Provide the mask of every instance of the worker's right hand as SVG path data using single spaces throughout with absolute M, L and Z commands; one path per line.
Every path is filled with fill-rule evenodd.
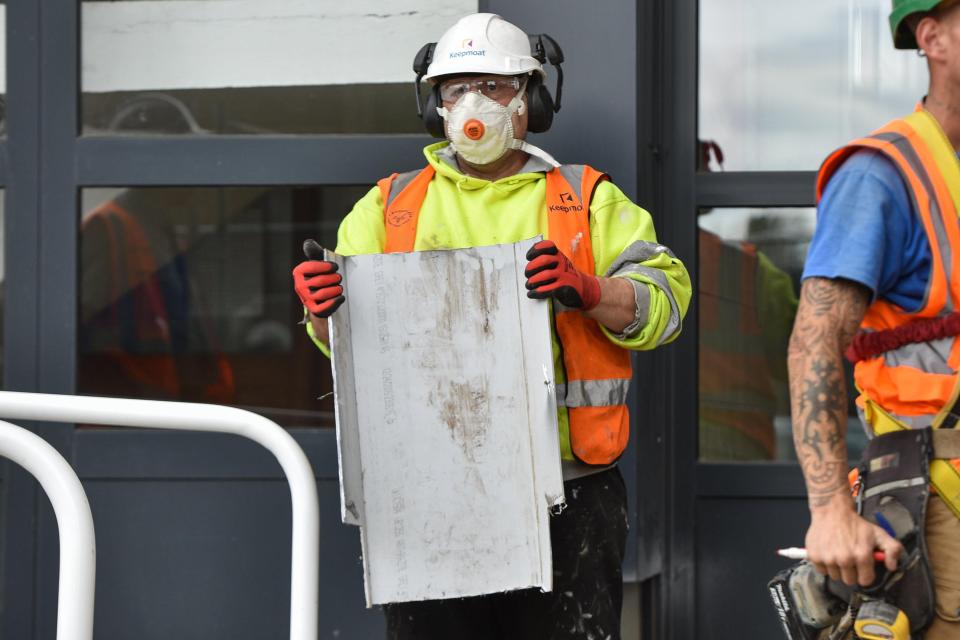
M 542 240 L 533 245 L 526 254 L 527 264 L 525 271 L 527 294 L 528 298 L 539 299 L 554 298 L 567 307 L 590 311 L 600 303 L 601 289 L 597 276 L 579 271 L 568 257 L 561 252 L 552 240 Z
M 338 272 L 338 264 L 323 260 L 304 260 L 293 269 L 294 289 L 304 306 L 313 314 L 321 318 L 327 318 L 344 302 L 342 278 Z
M 829 504 L 811 508 L 811 525 L 807 533 L 805 544 L 809 560 L 819 572 L 851 586 L 870 586 L 876 578 L 874 552 L 879 549 L 885 553 L 885 566 L 890 571 L 896 571 L 898 559 L 903 550 L 903 546 L 880 527 L 869 522 L 857 514 L 848 496 L 837 495 Z

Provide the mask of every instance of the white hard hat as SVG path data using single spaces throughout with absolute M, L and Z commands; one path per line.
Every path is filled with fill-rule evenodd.
M 425 79 L 469 73 L 485 73 L 501 75 L 518 75 L 535 71 L 545 75 L 541 63 L 531 55 L 531 48 L 527 34 L 498 15 L 487 13 L 476 13 L 464 17 L 444 33 L 437 43 Z

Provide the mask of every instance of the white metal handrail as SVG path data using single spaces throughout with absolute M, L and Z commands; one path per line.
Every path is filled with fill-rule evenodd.
M 292 532 L 290 640 L 316 640 L 318 631 L 319 565 L 319 505 L 315 476 L 304 452 L 288 432 L 275 423 L 259 415 L 235 408 L 215 405 L 97 397 L 11 392 L 0 392 L 0 417 L 29 420 L 227 433 L 242 436 L 261 444 L 277 458 L 290 485 L 293 518 Z
M 40 437 L 16 425 L 0 420 L 0 455 L 19 464 L 36 478 L 52 503 L 58 525 L 60 544 L 60 568 L 59 575 L 57 640 L 91 640 L 93 636 L 94 591 L 95 581 L 95 539 L 93 521 L 88 501 L 81 483 L 71 467 L 57 450 Z

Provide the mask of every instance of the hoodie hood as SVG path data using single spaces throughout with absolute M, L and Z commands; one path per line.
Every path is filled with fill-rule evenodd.
M 424 154 L 429 164 L 436 170 L 437 175 L 456 183 L 459 189 L 468 190 L 482 189 L 492 185 L 499 189 L 503 189 L 508 191 L 520 188 L 532 182 L 544 179 L 545 172 L 554 168 L 543 160 L 532 155 L 519 173 L 493 181 L 467 175 L 461 172 L 456 165 L 455 154 L 448 141 L 441 141 L 430 145 L 424 148 Z

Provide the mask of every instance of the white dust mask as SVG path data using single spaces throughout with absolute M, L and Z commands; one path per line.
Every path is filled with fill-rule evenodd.
M 554 159 L 538 148 L 514 137 L 513 114 L 523 115 L 526 106 L 523 101 L 526 82 L 517 95 L 506 106 L 477 92 L 469 92 L 464 95 L 449 109 L 438 107 L 437 112 L 444 120 L 447 137 L 456 153 L 469 163 L 476 165 L 487 165 L 501 158 L 509 149 L 520 149 L 544 159 L 554 166 L 559 166 Z

